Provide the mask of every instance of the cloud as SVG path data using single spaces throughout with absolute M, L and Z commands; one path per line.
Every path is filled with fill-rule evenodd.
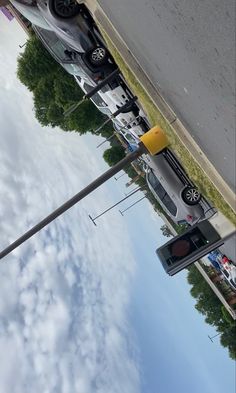
M 136 267 L 128 234 L 121 218 L 113 222 L 106 216 L 99 227 L 94 227 L 87 217 L 89 212 L 99 212 L 104 208 L 104 199 L 108 205 L 114 203 L 108 187 L 103 186 L 12 253 L 3 260 L 0 266 L 1 285 L 0 290 L 0 350 L 2 354 L 0 373 L 0 391 L 6 393 L 38 392 L 43 393 L 86 393 L 90 392 L 109 393 L 123 392 L 136 393 L 140 388 L 140 381 L 137 351 L 128 318 L 128 313 L 130 294 L 129 289 L 135 276 Z M 0 122 L 1 135 L 0 163 L 1 167 L 0 184 L 0 214 L 1 248 L 3 248 L 95 178 L 103 169 L 84 138 L 72 133 L 64 133 L 57 129 L 42 129 L 33 118 L 31 96 L 15 78 L 15 58 L 13 51 L 17 46 L 15 35 L 17 28 L 14 24 L 9 47 L 3 69 L 7 69 L 6 78 L 0 80 L 1 89 L 0 96 L 3 112 Z M 6 35 L 1 27 L 0 47 Z

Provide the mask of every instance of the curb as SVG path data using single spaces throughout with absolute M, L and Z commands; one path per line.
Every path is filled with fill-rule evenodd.
M 175 134 L 185 146 L 193 158 L 205 173 L 218 191 L 224 198 L 232 210 L 236 212 L 236 195 L 234 193 L 203 152 L 185 127 L 158 91 L 149 78 L 116 29 L 110 21 L 104 10 L 100 6 L 99 1 L 89 0 L 84 1 L 94 16 L 95 20 L 101 25 L 118 51 L 145 91 L 154 104 L 158 109 L 169 124 Z

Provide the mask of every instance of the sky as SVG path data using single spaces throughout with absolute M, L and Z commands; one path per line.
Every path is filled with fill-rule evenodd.
M 185 271 L 173 277 L 166 276 L 155 255 L 155 249 L 165 241 L 159 228 L 163 224 L 146 199 L 131 209 L 122 218 L 117 208 L 100 218 L 96 228 L 88 218 L 88 214 L 95 216 L 124 196 L 128 177 L 124 176 L 117 181 L 112 179 L 1 261 L 0 268 L 0 351 L 1 355 L 0 388 L 1 393 L 143 393 L 168 393 L 172 391 L 198 393 L 235 393 L 235 363 L 228 358 L 227 350 L 221 347 L 217 337 L 212 344 L 207 335 L 215 335 L 215 330 L 204 322 L 204 318 L 194 309 L 194 299 L 190 297 Z M 42 128 L 34 118 L 31 94 L 21 85 L 16 76 L 16 60 L 20 50 L 19 46 L 25 42 L 25 34 L 15 21 L 10 22 L 0 14 L 0 131 L 1 135 L 0 154 L 0 248 L 2 249 L 53 210 L 93 180 L 107 168 L 102 158 L 102 150 L 95 147 L 102 139 L 90 135 L 80 136 L 75 133 L 65 133 L 58 129 Z M 120 208 L 125 209 L 132 201 L 126 201 Z M 136 194 L 132 200 L 137 200 L 141 195 Z

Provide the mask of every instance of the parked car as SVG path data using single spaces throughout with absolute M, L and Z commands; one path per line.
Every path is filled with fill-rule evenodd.
M 181 174 L 180 167 L 176 158 L 176 167 L 171 163 L 173 159 L 173 153 L 171 153 L 169 149 L 165 149 L 164 151 L 152 157 L 148 155 L 144 155 L 144 169 L 146 173 L 146 180 L 149 188 L 152 193 L 165 212 L 170 216 L 173 221 L 179 224 L 185 222 L 191 225 L 204 218 L 204 208 L 200 205 L 201 195 L 197 189 L 187 178 L 185 173 Z M 171 157 L 171 160 L 167 158 L 169 153 Z
M 91 97 L 91 100 L 96 106 L 100 111 L 109 117 L 130 99 L 126 91 L 120 86 L 119 86 L 111 90 L 103 91 L 99 91 Z M 137 136 L 144 133 L 143 121 L 139 113 L 139 108 L 132 105 L 127 111 L 127 108 L 123 114 L 123 112 L 118 115 L 113 119 L 113 123 L 121 127 L 126 127 Z M 87 93 L 92 90 L 92 86 L 87 83 L 82 77 L 75 76 L 76 81 L 84 92 Z
M 67 1 L 57 0 L 10 0 L 14 7 L 33 24 L 48 30 L 52 30 L 64 41 L 72 48 L 80 53 L 83 57 L 84 62 L 90 65 L 96 66 L 100 66 L 108 62 L 111 57 L 103 43 L 98 29 L 92 17 L 84 4 L 79 4 L 74 0 Z
M 92 65 L 87 65 L 84 61 L 82 56 L 78 52 L 71 48 L 63 41 L 52 31 L 47 30 L 37 26 L 32 25 L 33 29 L 45 47 L 56 61 L 70 74 L 79 76 L 85 80 L 89 84 L 94 87 L 101 81 L 111 73 L 115 68 L 115 64 L 107 63 L 99 67 L 96 67 Z M 119 84 L 112 82 L 111 88 Z
M 223 274 L 225 280 L 235 292 L 236 290 L 236 267 L 234 265 L 228 266 L 230 267 L 225 266 L 221 269 L 221 273 Z

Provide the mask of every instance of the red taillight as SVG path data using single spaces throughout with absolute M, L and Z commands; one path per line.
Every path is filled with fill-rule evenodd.
M 188 222 L 192 222 L 193 220 L 193 216 L 189 215 L 187 215 L 186 219 Z
M 94 79 L 96 81 L 100 81 L 101 80 L 101 76 L 95 76 Z

